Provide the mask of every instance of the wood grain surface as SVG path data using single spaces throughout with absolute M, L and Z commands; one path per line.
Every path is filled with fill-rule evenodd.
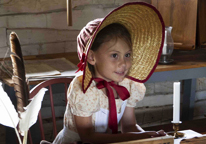
M 197 17 L 197 13 L 198 1 L 196 0 L 152 0 L 152 5 L 153 5 L 158 9 L 162 16 L 165 23 L 165 26 L 171 26 L 173 27 L 172 32 L 172 36 L 175 43 L 181 43 L 181 45 L 176 45 L 175 49 L 176 48 L 185 49 L 191 49 L 189 50 L 195 49 L 196 39 L 196 33 Z

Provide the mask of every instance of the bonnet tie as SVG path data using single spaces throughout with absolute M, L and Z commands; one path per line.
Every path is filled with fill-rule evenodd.
M 84 70 L 85 62 L 85 54 L 83 52 L 82 57 L 79 63 L 77 64 L 78 68 L 78 70 L 74 73 L 80 72 L 78 71 L 83 71 Z
M 107 96 L 109 101 L 109 118 L 108 125 L 110 129 L 111 129 L 113 134 L 117 133 L 118 131 L 117 119 L 117 115 L 115 99 L 113 91 L 111 87 L 112 86 L 117 92 L 119 96 L 123 101 L 130 97 L 130 95 L 127 89 L 124 87 L 116 84 L 112 81 L 113 82 L 108 82 L 100 78 L 93 78 L 97 83 L 96 87 L 99 89 L 106 88 L 107 92 Z

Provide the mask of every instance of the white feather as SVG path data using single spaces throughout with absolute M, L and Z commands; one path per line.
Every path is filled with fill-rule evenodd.
M 26 108 L 25 106 L 26 111 L 22 113 L 20 113 L 22 119 L 20 119 L 19 126 L 22 137 L 23 136 L 25 131 L 29 131 L 28 130 L 32 125 L 36 123 L 39 111 L 41 107 L 42 102 L 44 95 L 47 90 L 46 88 L 42 88 L 36 95 L 36 96 L 31 99 L 32 100 Z
M 4 125 L 9 127 L 16 128 L 17 125 L 19 121 L 18 114 L 15 109 L 14 106 L 11 101 L 6 92 L 3 89 L 1 81 L 0 84 L 0 115 L 1 115 L 0 119 L 0 123 Z

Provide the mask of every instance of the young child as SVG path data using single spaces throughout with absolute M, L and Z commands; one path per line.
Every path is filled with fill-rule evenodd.
M 141 127 L 136 124 L 136 120 L 134 112 L 134 108 L 137 102 L 143 99 L 146 90 L 143 82 L 147 81 L 154 71 L 158 63 L 162 51 L 164 35 L 164 23 L 158 11 L 152 6 L 148 4 L 140 2 L 136 2 L 134 3 L 128 3 L 114 10 L 103 19 L 97 19 L 90 22 L 83 28 L 77 38 L 78 48 L 78 55 L 81 61 L 78 65 L 79 69 L 83 71 L 83 75 L 75 77 L 68 90 L 68 103 L 64 117 L 64 128 L 57 136 L 53 143 L 57 144 L 72 143 L 70 142 L 80 141 L 92 143 L 107 143 L 127 141 L 154 137 L 161 136 L 165 136 L 166 134 L 163 130 L 157 131 L 144 131 Z M 118 133 L 118 123 L 121 127 L 121 133 Z

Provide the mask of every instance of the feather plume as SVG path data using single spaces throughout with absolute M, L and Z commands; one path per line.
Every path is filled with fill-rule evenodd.
M 22 144 L 21 139 L 17 130 L 17 128 L 16 128 L 19 121 L 18 113 L 16 111 L 13 104 L 12 103 L 6 92 L 4 91 L 2 87 L 2 83 L 0 81 L 0 115 L 1 113 L 0 123 L 6 126 L 8 126 L 14 128 L 17 135 L 18 141 L 19 139 L 19 144 Z
M 27 107 L 26 106 L 28 104 L 29 92 L 28 86 L 26 81 L 25 72 L 24 61 L 22 55 L 21 48 L 17 34 L 15 32 L 11 32 L 10 37 L 11 52 L 14 53 L 10 55 L 12 62 L 13 70 L 13 74 L 12 79 L 14 84 L 14 88 L 17 100 L 17 110 L 19 113 L 20 122 L 19 123 L 19 132 L 23 135 L 25 135 L 23 140 L 23 144 L 27 142 L 27 132 L 28 130 L 37 120 L 38 113 L 41 107 L 41 102 L 45 93 L 45 88 L 40 90 L 38 94 L 35 96 L 31 102 Z M 26 112 L 24 108 L 26 107 L 26 108 Z
M 14 53 L 10 55 L 12 61 L 13 69 L 13 74 L 12 79 L 14 84 L 14 88 L 17 99 L 17 111 L 20 112 L 24 112 L 23 106 L 24 108 L 28 103 L 29 92 L 27 83 L 26 82 L 25 72 L 24 63 L 23 59 L 20 45 L 19 40 L 16 33 L 15 32 L 11 32 L 10 37 L 11 52 Z
M 1 113 L 0 123 L 4 125 L 9 127 L 16 128 L 19 121 L 18 114 L 15 109 L 14 106 L 11 101 L 6 92 L 4 91 L 2 87 L 2 83 L 0 83 L 0 115 Z
M 36 95 L 35 97 L 30 100 L 32 100 L 26 108 L 25 106 L 25 112 L 20 113 L 22 119 L 20 119 L 19 127 L 20 129 L 21 135 L 23 136 L 25 131 L 29 131 L 28 130 L 32 125 L 36 123 L 38 114 L 41 107 L 42 102 L 44 95 L 47 90 L 46 88 L 42 88 Z

